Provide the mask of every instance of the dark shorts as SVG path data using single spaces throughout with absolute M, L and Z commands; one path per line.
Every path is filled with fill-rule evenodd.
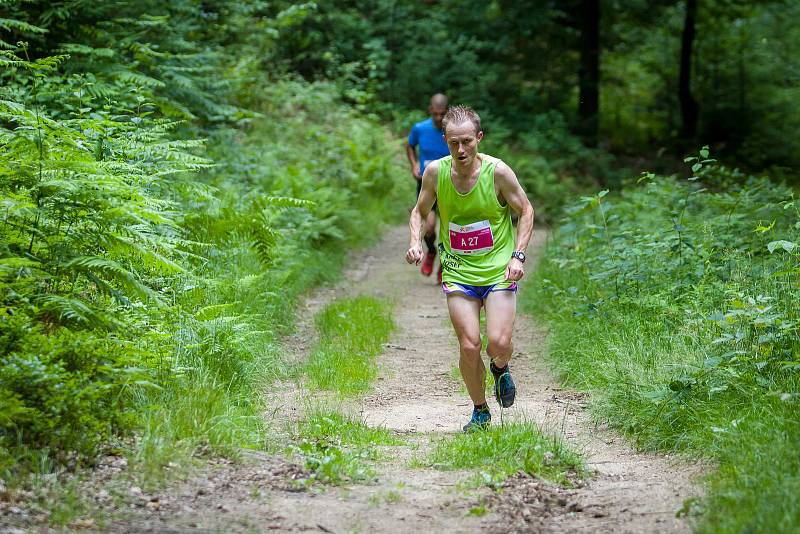
M 418 180 L 416 184 L 416 195 L 418 199 L 421 189 L 421 180 Z M 438 202 L 434 202 L 432 209 L 434 212 L 438 214 L 437 203 Z
M 475 286 L 451 282 L 442 282 L 442 289 L 445 294 L 449 294 L 459 292 L 482 301 L 486 299 L 490 293 L 500 291 L 510 291 L 516 293 L 518 289 L 516 282 L 510 282 L 506 281 L 486 286 Z

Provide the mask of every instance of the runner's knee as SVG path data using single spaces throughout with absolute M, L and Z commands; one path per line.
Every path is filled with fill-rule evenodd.
M 511 351 L 512 347 L 511 334 L 503 334 L 501 335 L 491 336 L 488 341 L 487 352 L 490 356 L 506 355 Z
M 459 339 L 460 348 L 463 354 L 471 358 L 480 358 L 481 342 L 480 337 L 470 337 L 466 336 Z

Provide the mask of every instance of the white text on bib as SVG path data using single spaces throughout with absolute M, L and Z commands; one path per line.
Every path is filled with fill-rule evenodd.
M 455 254 L 466 255 L 477 255 L 484 254 L 492 249 L 494 244 L 492 230 L 488 220 L 464 225 L 459 225 L 449 222 L 449 234 L 451 251 Z

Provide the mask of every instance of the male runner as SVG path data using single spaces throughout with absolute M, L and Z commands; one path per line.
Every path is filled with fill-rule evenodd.
M 491 416 L 484 393 L 485 366 L 481 357 L 480 308 L 485 307 L 488 343 L 487 353 L 491 361 L 490 368 L 495 380 L 495 397 L 502 407 L 512 406 L 516 391 L 508 366 L 512 353 L 512 330 L 515 317 L 517 281 L 524 276 L 525 251 L 533 230 L 534 210 L 512 170 L 501 160 L 478 152 L 478 145 L 483 137 L 479 116 L 470 107 L 458 106 L 449 109 L 443 120 L 446 141 L 451 155 L 432 163 L 425 169 L 418 201 L 410 216 L 411 241 L 406 256 L 406 262 L 418 264 L 424 257 L 420 239 L 423 221 L 428 215 L 434 203 L 438 202 L 440 221 L 440 261 L 444 265 L 443 286 L 451 319 L 460 347 L 459 368 L 474 406 L 470 421 L 464 427 L 465 431 L 489 427 Z M 520 216 L 515 240 L 511 218 L 511 209 Z
M 442 121 L 447 110 L 447 97 L 442 94 L 436 94 L 431 97 L 428 109 L 430 118 L 415 124 L 410 132 L 406 146 L 406 153 L 411 166 L 412 175 L 417 182 L 417 196 L 419 196 L 423 172 L 430 163 L 449 154 L 448 148 L 444 140 L 442 128 Z M 427 253 L 422 260 L 421 273 L 426 276 L 430 276 L 432 272 L 436 254 L 436 233 L 435 229 L 436 221 L 435 204 L 433 208 L 428 214 L 425 221 L 425 241 L 427 248 Z M 441 263 L 437 275 L 439 283 L 441 283 L 442 270 Z M 419 145 L 419 159 L 417 160 L 416 149 Z

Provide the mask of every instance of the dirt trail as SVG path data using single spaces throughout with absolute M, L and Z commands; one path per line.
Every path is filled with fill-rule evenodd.
M 274 502 L 303 520 L 282 526 L 299 529 L 316 524 L 333 531 L 398 532 L 422 531 L 465 532 L 479 531 L 574 532 L 684 532 L 691 527 L 674 516 L 684 499 L 699 493 L 691 481 L 700 470 L 663 455 L 636 453 L 615 434 L 594 424 L 586 411 L 586 396 L 560 387 L 541 359 L 546 335 L 530 318 L 520 314 L 514 329 L 516 352 L 512 366 L 519 393 L 515 406 L 505 411 L 505 420 L 532 420 L 548 432 L 560 434 L 587 457 L 588 467 L 596 473 L 582 488 L 565 490 L 522 476 L 510 480 L 504 493 L 493 495 L 482 489 L 465 496 L 455 486 L 466 474 L 405 467 L 413 451 L 402 446 L 394 459 L 383 466 L 380 484 L 330 491 L 310 499 L 303 495 L 286 496 Z M 452 374 L 458 347 L 448 320 L 444 299 L 434 280 L 421 279 L 416 269 L 403 264 L 401 258 L 407 238 L 405 226 L 389 230 L 382 241 L 359 258 L 343 284 L 309 300 L 306 318 L 333 296 L 362 293 L 396 300 L 396 329 L 380 360 L 381 370 L 374 392 L 355 402 L 358 411 L 370 425 L 381 425 L 407 436 L 413 444 L 424 449 L 432 434 L 458 432 L 472 410 L 470 401 Z M 487 497 L 497 511 L 480 518 L 468 515 L 469 508 Z M 400 493 L 400 502 L 378 503 L 368 497 L 390 491 Z M 542 248 L 544 233 L 538 233 L 531 247 L 532 257 Z M 499 409 L 492 407 L 497 421 Z
M 374 392 L 338 407 L 358 414 L 371 425 L 382 425 L 400 434 L 410 445 L 385 448 L 389 459 L 378 464 L 379 483 L 313 491 L 298 491 L 286 480 L 300 475 L 296 466 L 261 453 L 251 453 L 243 466 L 221 461 L 160 496 L 138 496 L 139 504 L 131 504 L 129 517 L 118 516 L 101 530 L 124 532 L 478 532 L 687 532 L 692 526 L 674 516 L 684 499 L 700 492 L 691 481 L 699 470 L 662 455 L 636 453 L 616 434 L 594 425 L 585 409 L 586 396 L 560 387 L 541 359 L 546 335 L 529 317 L 518 315 L 514 333 L 516 350 L 511 368 L 518 388 L 517 403 L 503 414 L 505 420 L 533 420 L 548 433 L 557 433 L 584 454 L 594 475 L 579 488 L 565 490 L 525 475 L 514 476 L 499 494 L 486 489 L 466 491 L 457 486 L 469 473 L 409 467 L 409 460 L 428 449 L 432 437 L 460 431 L 471 410 L 471 403 L 453 374 L 458 347 L 447 316 L 444 298 L 434 279 L 424 279 L 401 259 L 408 239 L 405 226 L 390 229 L 379 244 L 356 256 L 343 282 L 334 288 L 322 289 L 305 301 L 299 333 L 288 343 L 299 356 L 314 346 L 312 315 L 331 299 L 345 295 L 368 294 L 396 301 L 396 330 L 379 360 L 380 372 Z M 281 404 L 271 415 L 279 425 L 301 415 L 309 400 L 296 386 L 287 385 L 267 393 Z M 481 502 L 489 504 L 489 513 L 479 517 L 468 512 Z M 530 249 L 532 258 L 541 249 L 543 234 L 538 233 Z M 490 400 L 495 422 L 499 423 L 499 408 Z

